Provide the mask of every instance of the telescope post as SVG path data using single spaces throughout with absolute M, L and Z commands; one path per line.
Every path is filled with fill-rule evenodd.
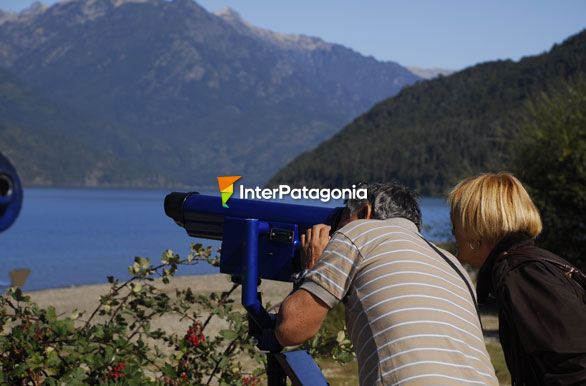
M 268 233 L 269 228 L 267 223 L 254 219 L 245 219 L 245 238 L 242 246 L 243 250 L 242 263 L 242 303 L 247 311 L 249 322 L 249 333 L 262 335 L 263 330 L 271 327 L 275 323 L 262 305 L 261 299 L 261 295 L 258 291 L 259 278 L 258 277 L 258 240 L 261 235 Z M 286 374 L 272 352 L 266 352 L 267 361 L 266 372 L 269 386 L 286 386 Z
M 266 371 L 267 375 L 267 386 L 286 386 L 286 379 L 287 377 L 277 358 L 275 354 L 269 352 L 266 353 L 267 361 Z
M 269 233 L 269 223 L 255 219 L 232 219 L 229 221 L 244 221 L 244 237 L 242 245 L 242 303 L 247 311 L 249 323 L 249 334 L 266 338 L 268 342 L 258 342 L 270 346 L 276 345 L 274 334 L 275 320 L 262 305 L 261 295 L 257 288 L 260 283 L 258 272 L 258 247 L 259 237 Z M 282 353 L 271 352 L 271 347 L 266 347 L 267 365 L 266 369 L 268 386 L 285 386 L 288 376 L 293 385 L 306 385 L 325 386 L 329 385 L 313 358 L 305 351 L 299 350 Z
M 245 237 L 243 241 L 242 272 L 242 304 L 255 323 L 262 329 L 270 328 L 274 321 L 259 300 L 258 287 L 259 282 L 258 267 L 258 240 L 261 235 L 268 233 L 269 228 L 267 223 L 256 219 L 245 219 Z

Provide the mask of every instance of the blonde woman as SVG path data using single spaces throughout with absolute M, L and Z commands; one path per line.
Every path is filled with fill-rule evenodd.
M 584 275 L 562 258 L 535 246 L 534 241 L 541 231 L 542 225 L 539 213 L 527 192 L 517 178 L 510 173 L 482 174 L 465 180 L 455 187 L 448 196 L 454 232 L 458 249 L 458 259 L 480 269 L 477 284 L 478 301 L 482 303 L 490 296 L 495 297 L 499 305 L 499 335 L 514 385 L 586 385 L 586 290 L 583 286 Z

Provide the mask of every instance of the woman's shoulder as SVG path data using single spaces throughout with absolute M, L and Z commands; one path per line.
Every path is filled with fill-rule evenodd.
M 542 296 L 547 293 L 558 293 L 561 297 L 565 297 L 571 294 L 579 298 L 585 298 L 584 293 L 584 289 L 577 281 L 572 279 L 568 274 L 574 267 L 564 259 L 551 252 L 533 245 L 516 250 L 510 250 L 506 259 L 506 266 L 501 269 L 501 280 L 498 286 L 508 292 L 515 291 L 525 292 L 529 295 L 533 292 L 537 301 L 543 301 Z
M 508 250 L 503 253 L 506 263 L 506 268 L 508 272 L 517 271 L 525 273 L 529 275 L 533 274 L 537 275 L 548 274 L 552 274 L 556 276 L 561 275 L 563 276 L 567 269 L 573 268 L 573 265 L 566 260 L 552 252 L 532 244 L 522 246 Z
M 495 296 L 503 299 L 503 292 L 508 292 L 514 288 L 519 290 L 536 285 L 541 286 L 549 285 L 563 292 L 569 289 L 580 295 L 580 288 L 568 278 L 567 272 L 575 268 L 568 261 L 553 253 L 537 246 L 532 238 L 522 233 L 516 233 L 507 236 L 497 244 L 491 257 L 492 261 L 491 274 L 491 287 Z

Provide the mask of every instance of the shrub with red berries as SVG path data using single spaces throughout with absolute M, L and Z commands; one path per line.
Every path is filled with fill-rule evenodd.
M 233 296 L 237 284 L 228 292 L 197 295 L 189 289 L 177 290 L 173 297 L 152 279 L 159 275 L 167 285 L 180 265 L 191 265 L 203 262 L 217 264 L 218 257 L 211 258 L 212 250 L 196 244 L 187 258 L 183 259 L 170 251 L 164 252 L 160 266 L 153 266 L 148 259 L 137 257 L 129 269 L 131 276 L 126 282 L 109 276 L 110 292 L 100 297 L 100 305 L 90 314 L 76 312 L 59 316 L 53 307 L 41 308 L 19 289 L 10 289 L 0 299 L 0 385 L 83 384 L 200 385 L 205 384 L 254 386 L 262 384 L 265 356 L 258 351 L 249 337 L 246 314 L 236 308 Z M 185 330 L 177 333 L 151 328 L 152 318 L 171 315 L 185 321 Z M 217 334 L 205 334 L 210 323 L 220 323 L 226 327 Z

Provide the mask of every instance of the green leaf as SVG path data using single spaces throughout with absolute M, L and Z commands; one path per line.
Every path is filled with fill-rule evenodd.
M 339 344 L 343 344 L 342 343 L 345 339 L 345 333 L 342 329 L 341 331 L 339 331 L 337 335 L 336 340 Z
M 238 336 L 238 335 L 235 331 L 231 330 L 228 330 L 224 329 L 219 332 L 219 334 L 223 337 L 228 340 L 233 340 L 237 338 Z
M 164 376 L 165 375 L 174 378 L 178 377 L 177 376 L 177 373 L 175 369 L 169 364 L 165 364 L 161 370 Z

